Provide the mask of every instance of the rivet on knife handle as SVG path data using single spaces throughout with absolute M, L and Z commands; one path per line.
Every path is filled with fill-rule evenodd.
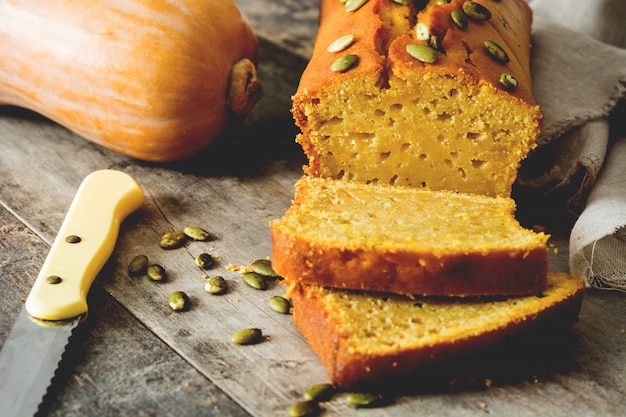
M 25 304 L 27 312 L 34 318 L 54 321 L 70 319 L 87 313 L 87 295 L 94 280 L 112 253 L 115 246 L 121 224 L 124 219 L 143 204 L 144 194 L 138 183 L 130 175 L 114 170 L 99 170 L 86 177 L 79 188 Z

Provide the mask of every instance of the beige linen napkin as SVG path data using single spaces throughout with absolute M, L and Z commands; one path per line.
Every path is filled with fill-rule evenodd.
M 544 112 L 544 121 L 538 147 L 522 165 L 514 192 L 521 213 L 549 225 L 570 229 L 570 268 L 572 273 L 585 277 L 589 286 L 626 290 L 626 132 L 624 120 L 626 116 L 626 48 L 626 2 L 622 0 L 529 0 L 534 12 L 531 65 L 535 98 Z

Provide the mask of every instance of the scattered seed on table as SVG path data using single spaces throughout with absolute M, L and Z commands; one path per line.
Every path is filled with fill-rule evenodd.
M 162 265 L 154 264 L 149 266 L 148 267 L 146 271 L 146 272 L 149 278 L 154 281 L 162 281 L 166 278 L 166 274 L 165 269 Z
M 321 411 L 319 404 L 317 402 L 310 400 L 304 401 L 299 401 L 293 404 L 289 409 L 289 413 L 290 417 L 312 417 L 318 415 Z
M 263 339 L 262 331 L 257 328 L 246 328 L 235 333 L 232 337 L 232 342 L 236 344 L 243 345 L 249 345 L 256 344 L 262 341 Z
M 363 392 L 353 392 L 347 394 L 347 401 L 352 405 L 356 407 L 375 407 L 383 403 L 383 397 L 378 394 Z
M 185 311 L 189 309 L 190 305 L 190 301 L 186 293 L 182 291 L 175 291 L 169 295 L 168 300 L 168 304 L 172 310 L 179 312 L 180 311 Z
M 329 401 L 333 395 L 336 391 L 334 385 L 327 383 L 321 383 L 310 386 L 306 391 L 304 395 L 305 399 L 310 400 L 321 402 L 322 401 Z
M 261 290 L 265 290 L 269 287 L 267 281 L 265 277 L 255 272 L 247 272 L 243 274 L 243 281 L 249 286 L 256 289 Z
M 174 231 L 166 233 L 162 236 L 159 243 L 161 248 L 166 249 L 174 249 L 182 247 L 187 241 L 188 237 L 183 231 Z
M 273 268 L 270 260 L 266 259 L 258 259 L 251 262 L 250 267 L 253 271 L 259 274 L 267 277 L 279 279 L 280 277 Z
M 280 296 L 273 296 L 269 299 L 268 303 L 271 309 L 279 313 L 284 314 L 290 314 L 292 306 L 290 301 L 284 297 Z
M 210 254 L 206 253 L 200 253 L 195 259 L 195 261 L 196 265 L 203 269 L 207 269 L 210 268 L 215 264 L 215 260 Z
M 148 265 L 148 260 L 147 256 L 143 255 L 136 255 L 130 262 L 128 266 L 128 271 L 129 275 L 134 277 L 144 275 L 146 274 Z
M 205 282 L 204 288 L 207 293 L 214 294 L 221 294 L 225 292 L 227 288 L 226 282 L 223 277 L 219 276 L 214 276 L 206 279 L 206 284 Z
M 194 226 L 190 226 L 185 228 L 184 227 L 183 233 L 184 231 L 185 235 L 194 240 L 199 241 L 205 241 L 209 239 L 210 235 L 207 231 L 199 227 Z

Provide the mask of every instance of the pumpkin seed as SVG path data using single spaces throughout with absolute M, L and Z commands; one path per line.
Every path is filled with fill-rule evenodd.
M 454 23 L 458 27 L 462 30 L 466 29 L 469 23 L 469 19 L 467 15 L 466 15 L 464 11 L 457 9 L 456 9 L 451 12 L 451 18 Z
M 191 227 L 185 227 L 183 231 L 185 235 L 192 239 L 196 241 L 205 241 L 209 239 L 210 235 L 207 231 L 199 227 L 193 226 L 189 226 Z
M 243 281 L 249 286 L 256 289 L 261 290 L 266 290 L 268 286 L 267 281 L 265 277 L 255 272 L 247 272 L 243 274 Z
M 159 243 L 162 249 L 174 249 L 182 247 L 186 243 L 188 236 L 182 231 L 175 231 L 164 234 L 161 238 Z
M 408 44 L 406 48 L 407 53 L 416 59 L 422 62 L 429 63 L 435 63 L 438 57 L 438 52 L 433 48 L 425 45 L 417 44 Z
M 263 259 L 258 259 L 251 262 L 250 266 L 253 271 L 259 274 L 267 277 L 276 278 L 281 278 L 275 271 L 272 266 L 271 260 Z
M 128 266 L 128 272 L 130 276 L 140 276 L 146 274 L 148 265 L 148 260 L 147 256 L 143 255 L 136 255 L 130 262 Z
M 490 56 L 500 63 L 509 63 L 509 57 L 505 50 L 501 47 L 498 43 L 491 39 L 484 40 L 484 44 Z
M 236 344 L 243 345 L 248 345 L 255 344 L 261 342 L 263 338 L 262 331 L 257 328 L 249 328 L 238 331 L 232 337 L 232 342 Z
M 434 49 L 437 50 L 441 50 L 441 46 L 439 40 L 439 39 L 435 34 L 431 35 L 428 41 L 429 45 Z
M 516 88 L 518 84 L 517 80 L 512 74 L 508 73 L 502 73 L 499 79 L 499 82 L 508 90 L 512 90 Z
M 353 12 L 357 10 L 363 6 L 369 0 L 347 0 L 345 4 L 346 4 L 346 11 L 349 12 Z
M 462 6 L 463 10 L 468 17 L 473 20 L 482 21 L 491 19 L 491 12 L 484 6 L 476 2 L 472 1 L 465 1 Z
M 190 301 L 187 295 L 182 291 L 175 291 L 169 295 L 168 300 L 168 304 L 171 309 L 175 311 L 184 311 L 188 309 L 190 305 Z
M 341 52 L 350 46 L 354 42 L 355 38 L 354 34 L 350 34 L 339 37 L 327 47 L 327 51 L 331 53 Z
M 350 69 L 356 64 L 358 60 L 358 56 L 354 54 L 347 54 L 342 56 L 335 60 L 331 66 L 331 70 L 334 72 L 344 72 Z
M 319 401 L 326 401 L 330 400 L 335 391 L 334 385 L 327 383 L 319 383 L 311 386 L 306 390 L 304 395 L 307 400 Z
M 226 282 L 224 278 L 220 276 L 215 276 L 207 278 L 204 288 L 207 293 L 214 294 L 221 294 L 225 292 L 227 288 Z
M 163 266 L 157 264 L 153 264 L 153 265 L 148 266 L 146 272 L 149 278 L 153 280 L 154 281 L 162 281 L 166 278 L 166 274 L 165 269 Z
M 279 313 L 284 314 L 290 314 L 292 306 L 290 301 L 284 297 L 280 296 L 273 296 L 269 299 L 268 303 L 271 309 Z
M 198 255 L 197 255 L 195 259 L 195 261 L 196 265 L 203 269 L 207 269 L 212 267 L 215 263 L 215 260 L 210 254 L 206 253 L 202 253 Z
M 369 393 L 365 392 L 357 392 L 353 393 L 349 393 L 347 396 L 347 401 L 351 404 L 356 407 L 374 407 L 382 403 L 383 397 L 378 394 Z
M 450 0 L 438 0 L 435 2 L 439 5 L 449 4 L 452 1 Z
M 430 31 L 429 27 L 425 23 L 421 22 L 416 25 L 416 36 L 418 40 L 429 40 L 430 36 Z
M 293 404 L 289 409 L 289 415 L 292 417 L 312 417 L 318 415 L 321 411 L 319 404 L 317 402 L 310 400 L 305 401 L 300 401 Z
M 395 3 L 403 5 L 407 5 L 411 3 L 411 1 L 414 1 L 412 0 L 393 0 Z

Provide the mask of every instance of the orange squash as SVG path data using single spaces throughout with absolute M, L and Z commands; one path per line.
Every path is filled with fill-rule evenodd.
M 97 0 L 88 2 L 69 0 L 0 0 L 0 104 L 24 107 L 41 114 L 92 141 L 117 152 L 142 160 L 161 162 L 181 160 L 204 148 L 235 120 L 240 120 L 263 95 L 256 73 L 258 45 L 254 32 L 233 0 Z

